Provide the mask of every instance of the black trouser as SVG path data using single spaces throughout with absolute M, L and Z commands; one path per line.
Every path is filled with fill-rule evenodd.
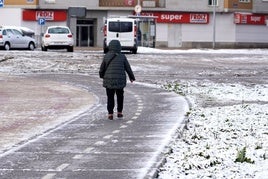
M 115 104 L 114 97 L 116 93 L 117 99 L 117 112 L 122 112 L 123 108 L 124 96 L 124 89 L 110 89 L 106 88 L 107 100 L 107 109 L 109 114 L 113 114 L 113 112 Z

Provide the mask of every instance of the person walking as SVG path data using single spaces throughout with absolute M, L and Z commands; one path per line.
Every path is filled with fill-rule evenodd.
M 107 101 L 108 119 L 113 120 L 113 116 L 115 103 L 114 97 L 116 93 L 117 101 L 117 115 L 118 119 L 123 117 L 123 112 L 122 114 L 123 109 L 124 97 L 124 89 L 126 86 L 126 77 L 127 79 L 126 72 L 131 82 L 135 81 L 135 77 L 132 70 L 130 65 L 125 55 L 121 53 L 121 45 L 119 41 L 117 40 L 112 40 L 109 44 L 107 53 L 104 57 L 100 67 L 99 74 L 100 78 L 103 78 L 103 87 L 106 88 Z

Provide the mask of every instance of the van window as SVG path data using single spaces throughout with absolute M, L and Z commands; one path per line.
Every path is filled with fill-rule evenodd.
M 121 22 L 109 22 L 109 31 L 112 32 L 132 32 L 133 30 L 133 23 L 131 22 L 125 22 L 119 21 Z

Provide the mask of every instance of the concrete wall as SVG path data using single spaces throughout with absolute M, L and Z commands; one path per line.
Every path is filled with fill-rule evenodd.
M 202 12 L 211 12 L 213 7 L 208 5 L 208 0 L 166 0 L 166 8 L 165 10 L 185 11 Z M 223 11 L 224 5 L 224 1 L 222 0 L 218 0 L 217 12 L 218 11 Z
M 4 0 L 4 7 L 9 8 L 26 8 L 33 9 L 37 8 L 38 4 L 38 0 Z
M 107 18 L 107 12 L 105 11 L 89 11 L 91 12 L 87 12 L 87 14 L 86 18 L 94 19 L 95 25 L 95 38 L 96 36 L 95 41 L 95 45 L 99 47 L 102 47 L 103 45 L 103 35 L 102 28 L 104 24 L 103 21 L 106 16 Z
M 4 7 L 6 8 L 1 8 L 0 11 L 0 25 L 18 26 L 21 26 L 22 20 L 21 22 L 22 16 L 22 10 L 19 8 L 8 8 Z
M 168 36 L 168 26 L 165 24 L 156 24 L 156 46 L 161 47 L 167 47 L 168 45 L 168 40 L 167 42 Z
M 268 27 L 266 26 L 259 26 L 257 29 L 256 26 L 248 25 L 237 25 L 236 28 L 236 42 L 247 42 L 247 43 L 251 42 L 266 43 L 268 44 Z
M 213 21 L 212 14 L 210 14 L 210 20 L 209 24 L 201 24 L 197 25 L 193 24 L 183 24 L 182 29 L 182 35 L 183 33 L 182 40 L 182 47 L 188 47 L 186 48 L 197 47 L 211 47 L 211 46 L 213 42 Z M 236 41 L 235 36 L 236 36 L 235 29 L 235 25 L 233 22 L 233 14 L 225 13 L 221 14 L 217 14 L 216 16 L 215 29 L 215 43 L 223 47 L 228 46 Z
M 253 3 L 253 12 L 260 13 L 268 13 L 268 0 L 254 0 Z

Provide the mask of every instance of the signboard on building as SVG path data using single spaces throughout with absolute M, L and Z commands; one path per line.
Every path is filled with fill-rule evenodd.
M 67 19 L 67 12 L 64 10 L 31 10 L 24 10 L 23 13 L 23 17 L 22 17 L 24 21 L 36 21 L 40 19 L 45 19 L 47 21 L 66 21 Z
M 207 13 L 190 13 L 172 12 L 142 12 L 141 15 L 146 16 L 153 16 L 157 17 L 156 20 L 157 23 L 181 23 L 198 24 L 205 24 L 209 23 L 209 14 Z
M 265 25 L 266 16 L 261 14 L 257 14 L 245 13 L 234 13 L 234 23 L 237 24 L 243 24 L 260 25 Z
M 44 19 L 49 21 L 53 21 L 55 16 L 54 13 L 54 11 L 36 11 L 35 15 L 36 13 L 36 19 Z

